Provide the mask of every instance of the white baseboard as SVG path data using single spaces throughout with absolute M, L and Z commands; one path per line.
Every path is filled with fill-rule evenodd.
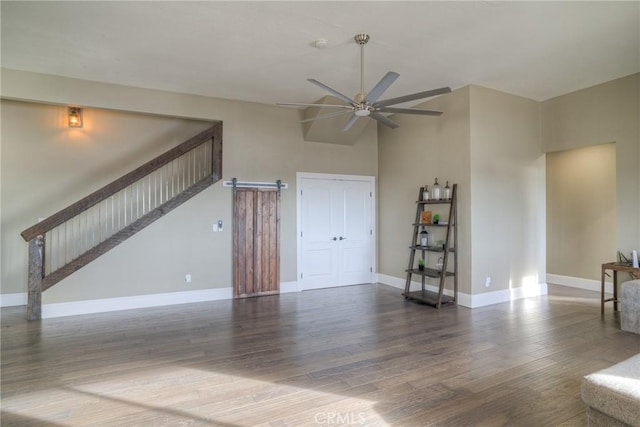
M 179 292 L 123 297 L 78 301 L 62 303 L 42 304 L 42 319 L 84 314 L 89 314 L 130 309 L 162 306 L 229 299 L 233 299 L 233 291 L 231 287 L 219 288 Z M 298 282 L 281 282 L 280 287 L 280 293 L 300 292 Z M 26 304 L 26 297 L 24 303 Z
M 21 306 L 27 304 L 27 293 L 14 293 L 12 294 L 0 294 L 0 307 L 4 307 Z
M 377 273 L 377 281 L 384 284 L 400 289 L 404 290 L 406 281 L 407 280 L 395 277 Z M 469 295 L 458 292 L 458 304 L 465 307 L 471 307 L 468 303 L 470 300 Z M 410 290 L 414 291 L 421 289 L 421 283 L 413 281 L 411 283 Z M 435 286 L 427 284 L 426 287 L 428 291 L 434 292 L 438 292 L 438 288 Z M 448 289 L 444 289 L 444 294 L 449 296 L 453 296 L 453 291 Z
M 89 314 L 122 310 L 180 304 L 227 299 L 232 299 L 232 288 L 221 288 L 156 294 L 89 300 L 60 303 L 42 304 L 42 319 L 61 317 L 73 315 Z
M 298 292 L 302 291 L 297 281 L 292 281 L 294 282 L 281 282 L 280 285 L 280 293 L 285 293 Z
M 601 282 L 597 280 L 588 279 L 552 274 L 547 274 L 546 277 L 547 283 L 550 283 L 564 286 L 599 292 L 601 292 Z M 613 284 L 609 281 L 605 281 L 605 293 L 613 293 Z
M 404 290 L 405 284 L 405 280 L 396 277 L 383 274 L 379 273 L 377 273 L 375 278 L 377 282 L 381 283 Z
M 548 288 L 547 283 L 541 283 L 528 287 L 521 287 L 501 290 L 473 295 L 472 298 L 471 308 L 480 307 L 500 303 L 512 301 L 525 298 L 542 296 L 548 294 Z
M 232 287 L 223 288 L 123 297 L 79 301 L 60 303 L 42 304 L 42 319 L 83 314 L 87 314 L 141 308 L 229 299 L 233 298 Z M 525 290 L 520 288 L 471 295 L 459 292 L 458 297 L 458 304 L 463 307 L 474 308 L 518 299 L 527 297 L 547 294 L 547 284 L 539 284 L 537 288 Z M 27 305 L 27 293 L 0 294 L 0 307 Z M 400 289 L 404 289 L 405 283 L 404 279 L 377 273 L 373 280 Z M 297 281 L 280 283 L 280 293 L 301 292 L 301 288 Z M 418 290 L 422 285 L 418 282 L 412 282 L 411 289 Z M 564 284 L 550 279 L 549 276 L 555 278 L 560 276 L 547 275 L 549 281 L 558 284 Z M 432 285 L 427 285 L 427 289 L 434 292 L 438 289 Z M 452 290 L 445 289 L 445 294 L 452 296 Z
M 111 298 L 58 303 L 42 304 L 42 319 L 84 314 L 89 314 L 122 310 L 180 304 L 229 299 L 233 298 L 232 287 L 220 288 L 190 291 Z M 27 304 L 27 293 L 17 293 L 15 294 L 0 294 L 0 307 L 21 306 Z M 281 282 L 280 287 L 280 293 L 301 292 L 297 282 L 292 282 Z
M 533 296 L 547 295 L 547 283 L 541 283 L 534 287 L 526 289 L 522 287 L 472 295 L 460 292 L 458 294 L 458 305 L 469 308 L 475 308 L 510 301 Z M 405 280 L 395 277 L 382 274 L 377 274 L 378 282 L 401 289 L 405 288 Z M 419 290 L 421 287 L 421 282 L 412 281 L 411 286 L 411 290 Z M 427 285 L 427 289 L 433 292 L 437 292 L 438 288 L 432 285 Z M 452 296 L 453 290 L 445 289 L 444 294 Z

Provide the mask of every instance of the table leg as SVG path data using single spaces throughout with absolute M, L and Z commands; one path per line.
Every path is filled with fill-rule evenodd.
M 618 306 L 617 287 L 617 270 L 613 270 L 613 299 L 614 311 L 618 311 Z
M 605 269 L 603 265 L 601 275 L 601 315 L 604 315 L 604 309 L 605 289 Z

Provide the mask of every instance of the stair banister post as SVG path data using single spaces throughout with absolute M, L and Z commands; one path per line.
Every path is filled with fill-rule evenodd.
M 222 166 L 223 124 L 224 123 L 220 122 L 215 126 L 213 137 L 212 150 L 212 171 L 214 183 L 223 178 L 222 177 Z
M 28 320 L 41 320 L 41 306 L 42 280 L 44 276 L 45 242 L 45 235 L 39 235 L 29 241 L 29 247 L 28 251 L 29 258 L 28 281 L 28 289 L 27 316 Z

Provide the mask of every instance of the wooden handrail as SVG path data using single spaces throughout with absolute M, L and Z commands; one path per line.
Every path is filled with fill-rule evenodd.
M 206 130 L 144 164 L 133 171 L 110 183 L 75 203 L 61 210 L 42 221 L 24 230 L 21 235 L 25 241 L 30 241 L 36 237 L 45 233 L 83 212 L 158 169 L 196 147 L 202 143 L 213 138 L 221 141 L 222 133 L 222 122 L 219 122 Z M 214 166 L 213 174 L 215 179 L 220 179 L 222 173 L 221 168 L 222 161 L 221 156 L 221 145 L 212 153 Z

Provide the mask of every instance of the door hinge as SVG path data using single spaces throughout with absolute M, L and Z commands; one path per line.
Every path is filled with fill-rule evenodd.
M 300 194 L 302 197 L 303 193 L 303 190 L 300 190 Z
M 372 235 L 372 229 L 370 229 L 370 235 Z
M 372 192 L 370 192 L 370 197 L 372 197 Z
M 370 269 L 370 272 L 372 272 L 372 266 Z
M 303 232 L 302 233 L 301 231 L 300 236 L 303 237 Z
M 301 273 L 301 280 L 303 277 L 303 273 Z

